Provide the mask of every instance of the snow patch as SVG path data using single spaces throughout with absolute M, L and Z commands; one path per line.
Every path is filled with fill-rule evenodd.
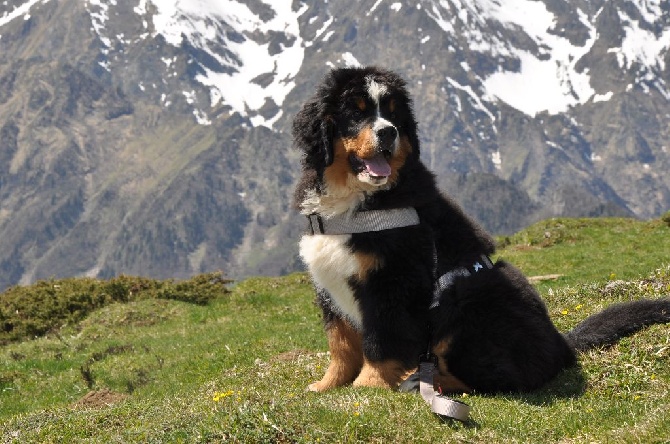
M 156 8 L 156 13 L 153 17 L 155 35 L 161 34 L 170 45 L 180 47 L 185 39 L 194 47 L 205 52 L 225 69 L 221 72 L 204 66 L 200 67 L 204 73 L 196 75 L 195 80 L 211 90 L 218 90 L 209 96 L 217 101 L 211 103 L 212 108 L 222 102 L 243 116 L 253 117 L 251 125 L 271 127 L 278 115 L 266 120 L 257 113 L 269 99 L 280 107 L 289 93 L 295 86 L 294 79 L 302 65 L 305 45 L 300 35 L 298 19 L 309 7 L 303 3 L 298 11 L 293 11 L 291 0 L 262 0 L 263 4 L 269 6 L 275 15 L 265 22 L 243 2 L 231 0 L 150 0 Z M 281 45 L 281 51 L 271 55 L 270 43 L 258 43 L 251 39 L 251 33 L 280 33 L 286 35 L 288 43 Z M 271 82 L 262 86 L 252 81 L 262 75 L 270 75 Z M 232 31 L 239 37 L 233 39 L 225 39 Z
M 324 24 L 316 33 L 314 38 L 315 40 L 319 38 L 327 29 L 334 21 L 334 17 L 331 16 Z
M 501 160 L 501 155 L 499 151 L 496 151 L 492 153 L 491 158 L 493 164 L 496 169 L 500 170 L 501 168 L 502 161 Z
M 599 36 L 594 25 L 603 9 L 597 10 L 590 16 L 579 8 L 575 9 L 579 22 L 588 30 L 588 38 L 579 46 L 556 33 L 557 17 L 547 9 L 543 0 L 421 0 L 419 4 L 447 35 L 449 40 L 454 36 L 462 36 L 471 51 L 518 60 L 519 69 L 511 72 L 502 67 L 482 80 L 484 100 L 500 100 L 530 116 L 545 112 L 552 114 L 564 113 L 572 107 L 592 101 L 596 103 L 611 100 L 613 93 L 597 94 L 590 84 L 591 77 L 588 69 L 577 70 L 578 63 L 590 52 Z M 657 89 L 666 99 L 670 100 L 670 91 L 660 75 L 665 69 L 665 59 L 670 49 L 670 29 L 658 29 L 666 14 L 666 0 L 626 0 L 626 8 L 617 11 L 625 33 L 620 46 L 608 50 L 616 55 L 619 66 L 623 69 L 638 71 L 634 84 L 646 92 L 653 88 Z M 513 46 L 505 36 L 506 30 L 525 33 L 535 44 L 535 50 L 524 50 Z M 503 26 L 503 32 L 486 32 L 495 21 Z
M 597 34 L 594 27 L 582 11 L 578 10 L 580 20 L 589 30 L 589 37 L 584 46 L 573 46 L 567 39 L 549 32 L 556 19 L 541 2 L 522 0 L 510 0 L 504 9 L 500 7 L 490 10 L 492 17 L 502 22 L 519 26 L 536 42 L 539 48 L 546 48 L 547 53 L 541 58 L 529 52 L 517 49 L 510 50 L 520 61 L 520 72 L 508 72 L 500 70 L 487 78 L 483 83 L 487 92 L 531 117 L 543 111 L 553 114 L 563 113 L 573 106 L 586 103 L 595 93 L 591 86 L 588 71 L 578 72 L 576 66 L 580 59 L 588 53 L 596 40 Z
M 517 72 L 507 71 L 502 68 L 481 81 L 485 92 L 481 96 L 487 100 L 500 100 L 530 116 L 543 112 L 555 114 L 567 111 L 572 106 L 586 103 L 596 93 L 590 85 L 590 77 L 587 70 L 577 71 L 577 64 L 591 49 L 597 38 L 595 27 L 585 13 L 578 8 L 577 12 L 580 22 L 588 29 L 589 37 L 582 47 L 574 45 L 566 38 L 557 35 L 555 31 L 556 17 L 546 7 L 542 1 L 526 0 L 461 0 L 450 2 L 442 0 L 423 0 L 426 12 L 448 35 L 462 35 L 467 41 L 468 48 L 473 51 L 519 60 L 520 68 Z M 505 28 L 515 32 L 522 31 L 536 44 L 536 53 L 514 47 L 498 32 L 486 32 L 492 22 L 498 22 Z
M 4 26 L 12 21 L 17 18 L 23 16 L 25 21 L 31 17 L 29 12 L 33 6 L 40 2 L 44 4 L 50 0 L 30 0 L 17 7 L 15 7 L 12 11 L 6 12 L 0 17 L 0 27 Z
M 366 16 L 370 16 L 377 8 L 382 1 L 383 0 L 377 0 L 374 4 L 366 14 Z
M 451 86 L 464 92 L 470 97 L 472 105 L 477 109 L 485 113 L 490 119 L 492 123 L 492 127 L 493 131 L 497 133 L 497 130 L 494 124 L 495 122 L 495 116 L 491 112 L 483 103 L 480 97 L 475 93 L 470 85 L 462 85 L 456 81 L 448 77 L 446 79 Z
M 346 67 L 361 67 L 362 65 L 353 55 L 352 53 L 348 52 L 342 54 L 342 60 Z
M 98 36 L 103 45 L 107 48 L 112 47 L 112 41 L 104 33 L 105 28 L 109 17 L 109 5 L 101 0 L 86 0 L 84 4 L 86 10 L 88 11 L 91 18 L 91 23 L 93 30 Z
M 618 63 L 621 68 L 630 69 L 634 63 L 638 63 L 648 70 L 656 69 L 662 71 L 665 69 L 664 55 L 670 47 L 670 29 L 664 30 L 658 38 L 653 32 L 641 28 L 639 21 L 631 19 L 624 11 L 618 11 L 619 17 L 624 26 L 625 34 L 621 47 L 608 49 L 608 52 L 616 54 Z M 653 23 L 655 18 L 649 17 L 646 21 Z M 643 3 L 651 5 L 655 2 L 651 1 Z M 646 10 L 645 8 L 641 8 L 640 11 Z
M 610 91 L 605 94 L 597 94 L 593 96 L 593 103 L 603 102 L 608 101 L 612 98 L 614 92 Z

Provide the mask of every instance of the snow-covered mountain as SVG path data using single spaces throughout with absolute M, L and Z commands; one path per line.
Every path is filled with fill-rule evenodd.
M 330 66 L 374 64 L 395 69 L 408 80 L 420 124 L 423 160 L 437 173 L 442 186 L 493 232 L 511 232 L 534 220 L 555 215 L 632 215 L 651 218 L 670 208 L 669 141 L 670 97 L 668 58 L 670 46 L 670 3 L 660 0 L 326 0 L 311 2 L 293 0 L 7 0 L 0 2 L 0 287 L 53 276 L 79 275 L 106 276 L 123 273 L 178 277 L 220 268 L 234 275 L 280 273 L 297 268 L 294 245 L 303 222 L 288 208 L 298 161 L 288 134 L 292 117 Z

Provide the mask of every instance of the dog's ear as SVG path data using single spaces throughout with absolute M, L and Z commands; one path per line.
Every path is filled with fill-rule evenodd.
M 304 104 L 302 108 L 297 114 L 293 122 L 293 128 L 294 143 L 296 147 L 304 152 L 306 156 L 304 159 L 307 165 L 318 170 L 322 169 L 332 164 L 334 155 L 333 136 L 334 138 L 334 121 L 325 111 L 325 105 L 319 97 L 315 97 Z
M 406 126 L 406 130 L 408 138 L 412 147 L 412 157 L 418 161 L 420 157 L 420 142 L 419 137 L 417 131 L 418 125 L 415 119 L 412 111 L 410 111 L 410 117 L 409 121 Z
M 398 88 L 401 93 L 402 100 L 401 105 L 406 111 L 405 119 L 402 124 L 402 128 L 408 139 L 412 148 L 412 153 L 411 155 L 413 159 L 418 161 L 420 157 L 420 142 L 418 132 L 418 125 L 415 116 L 413 102 L 408 92 L 402 79 L 398 78 L 397 81 L 402 85 Z
M 331 117 L 328 116 L 321 120 L 321 134 L 324 164 L 325 167 L 329 166 L 333 163 L 334 159 L 334 147 L 333 143 L 334 135 L 334 123 Z

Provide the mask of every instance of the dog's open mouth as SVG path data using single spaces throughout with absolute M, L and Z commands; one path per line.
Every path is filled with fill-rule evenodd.
M 349 158 L 350 163 L 355 173 L 357 173 L 359 180 L 376 185 L 380 185 L 385 184 L 392 171 L 391 167 L 388 161 L 390 154 L 389 152 L 385 152 L 376 155 L 370 158 L 363 158 L 359 157 L 352 153 Z

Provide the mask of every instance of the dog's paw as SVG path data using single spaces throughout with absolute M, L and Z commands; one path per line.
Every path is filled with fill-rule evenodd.
M 308 385 L 307 390 L 307 391 L 312 392 L 321 392 L 326 391 L 329 387 L 322 381 L 318 381 Z
M 414 392 L 419 392 L 420 385 L 420 381 L 419 372 L 415 372 L 412 374 L 399 385 L 398 391 L 411 393 Z
M 391 388 L 393 384 L 386 380 L 375 375 L 362 375 L 355 379 L 352 385 L 355 387 L 368 387 Z
M 403 368 L 402 364 L 398 361 L 390 360 L 374 362 L 366 360 L 360 373 L 352 384 L 356 387 L 370 387 L 393 388 L 397 387 L 406 377 L 409 371 Z

